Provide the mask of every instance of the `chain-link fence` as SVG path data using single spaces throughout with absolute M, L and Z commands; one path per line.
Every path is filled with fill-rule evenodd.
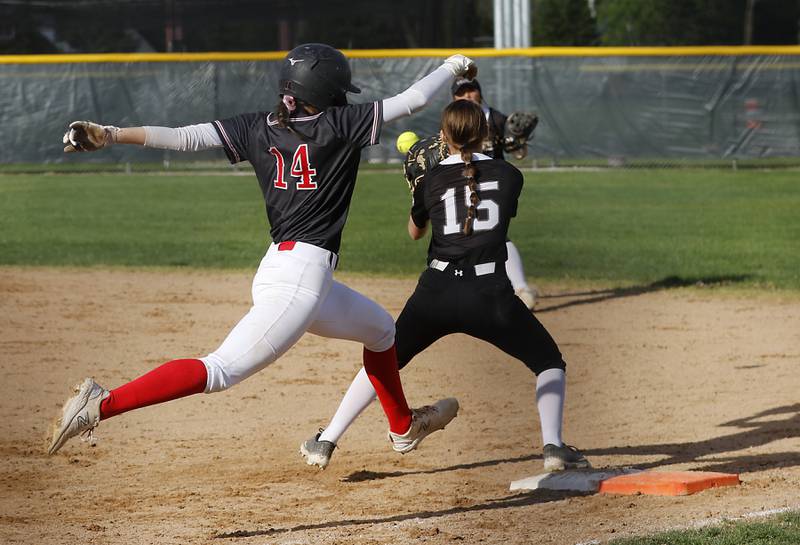
M 537 50 L 478 53 L 479 78 L 487 104 L 505 113 L 521 110 L 536 112 L 541 119 L 527 157 L 519 164 L 540 169 L 556 166 L 614 167 L 747 166 L 800 166 L 800 48 L 776 48 L 755 54 L 746 49 L 728 48 L 721 53 L 669 55 L 665 49 L 650 55 L 589 50 L 589 54 L 538 55 Z M 156 57 L 159 61 L 132 62 L 128 56 L 95 57 L 86 63 L 82 57 L 62 57 L 71 62 L 53 62 L 53 58 L 0 57 L 0 168 L 88 168 L 93 165 L 125 169 L 190 167 L 224 165 L 222 152 L 180 154 L 120 145 L 101 154 L 64 155 L 60 139 L 69 120 L 86 119 L 121 126 L 154 125 L 176 126 L 213 120 L 243 112 L 271 109 L 277 101 L 276 88 L 280 54 L 251 58 Z M 364 102 L 391 96 L 434 69 L 449 52 L 419 56 L 352 52 L 353 81 L 364 91 L 352 100 Z M 437 132 L 440 109 L 450 100 L 447 89 L 428 108 L 413 117 L 385 126 L 380 145 L 365 150 L 364 159 L 370 163 L 396 163 L 401 159 L 394 147 L 396 135 L 410 129 L 423 136 Z

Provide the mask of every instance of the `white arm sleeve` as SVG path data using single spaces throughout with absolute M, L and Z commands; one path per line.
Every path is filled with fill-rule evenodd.
M 153 126 L 144 126 L 145 134 L 145 147 L 183 151 L 199 151 L 222 147 L 222 141 L 211 123 L 204 123 L 176 128 Z
M 434 95 L 446 84 L 451 83 L 453 79 L 453 72 L 447 65 L 443 65 L 412 85 L 408 89 L 397 95 L 383 100 L 383 121 L 387 123 L 402 117 L 408 116 L 426 106 Z

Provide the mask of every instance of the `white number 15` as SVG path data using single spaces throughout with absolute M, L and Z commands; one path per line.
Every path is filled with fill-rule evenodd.
M 457 219 L 456 206 L 456 188 L 450 188 L 439 199 L 445 202 L 445 224 L 443 230 L 445 235 L 457 233 L 461 231 L 461 226 Z M 482 199 L 476 207 L 477 211 L 486 210 L 488 213 L 486 219 L 480 219 L 476 216 L 473 225 L 473 231 L 486 231 L 495 228 L 499 223 L 499 207 L 496 202 L 488 199 Z M 482 192 L 490 191 L 499 189 L 499 183 L 496 181 L 488 181 L 477 184 L 478 190 Z M 465 184 L 464 189 L 464 203 L 467 209 L 471 206 L 469 197 L 470 193 L 469 186 Z

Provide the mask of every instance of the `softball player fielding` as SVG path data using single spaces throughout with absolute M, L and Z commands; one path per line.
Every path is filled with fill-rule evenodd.
M 521 361 L 537 376 L 536 397 L 542 432 L 544 466 L 547 471 L 590 467 L 588 460 L 575 448 L 562 442 L 562 419 L 565 396 L 565 363 L 555 341 L 514 292 L 503 267 L 507 257 L 505 241 L 511 218 L 515 216 L 523 181 L 521 172 L 511 164 L 479 153 L 487 131 L 487 123 L 480 108 L 469 101 L 454 101 L 445 108 L 442 117 L 442 134 L 450 155 L 426 175 L 424 182 L 416 185 L 408 227 L 409 234 L 414 241 L 424 237 L 430 221 L 432 234 L 428 252 L 428 267 L 421 275 L 417 286 L 398 318 L 396 326 L 398 360 L 401 368 L 436 340 L 453 333 L 464 333 L 488 342 Z M 328 427 L 300 445 L 308 464 L 324 468 L 329 462 L 338 439 L 374 398 L 375 394 L 367 376 L 361 370 L 350 386 Z
M 459 78 L 452 83 L 451 94 L 454 100 L 468 100 L 480 106 L 487 121 L 488 133 L 481 146 L 481 153 L 495 159 L 505 159 L 504 152 L 514 150 L 521 143 L 506 135 L 506 116 L 485 103 L 480 85 L 477 79 Z M 440 133 L 418 141 L 409 147 L 404 167 L 404 174 L 407 182 L 412 190 L 425 174 L 449 156 L 449 150 Z M 538 290 L 535 286 L 529 285 L 526 280 L 521 256 L 515 244 L 510 240 L 506 240 L 507 257 L 505 269 L 516 295 L 524 302 L 529 309 L 533 310 L 537 302 Z M 522 142 L 526 147 L 528 142 Z
M 374 302 L 333 279 L 341 237 L 353 192 L 362 148 L 378 143 L 383 125 L 423 108 L 435 93 L 458 76 L 475 73 L 474 62 L 460 54 L 452 56 L 430 74 L 395 97 L 366 104 L 347 105 L 346 92 L 361 92 L 351 82 L 350 66 L 344 54 L 325 44 L 306 44 L 291 50 L 282 63 L 278 92 L 280 100 L 272 112 L 258 112 L 181 128 L 151 127 L 116 128 L 85 121 L 72 122 L 64 138 L 65 152 L 92 151 L 122 143 L 183 151 L 222 148 L 231 162 L 251 161 L 265 200 L 272 241 L 255 275 L 252 286 L 253 306 L 215 351 L 202 358 L 173 360 L 126 384 L 108 391 L 88 377 L 77 389 L 77 394 L 66 402 L 47 451 L 53 455 L 71 438 L 81 434 L 90 436 L 99 422 L 128 411 L 202 392 L 209 393 L 225 390 L 269 365 L 290 348 L 307 331 L 326 337 L 348 339 L 362 343 L 365 374 L 373 385 L 389 422 L 389 437 L 396 452 L 412 451 L 425 436 L 443 427 L 457 414 L 458 404 L 452 397 L 413 411 L 409 409 L 399 379 L 394 339 L 395 329 L 391 316 Z

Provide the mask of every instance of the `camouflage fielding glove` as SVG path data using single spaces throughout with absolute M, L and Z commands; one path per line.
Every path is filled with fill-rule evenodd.
M 117 142 L 118 133 L 120 129 L 114 126 L 104 126 L 88 121 L 77 121 L 70 123 L 68 131 L 64 134 L 63 141 L 65 145 L 64 152 L 77 152 L 96 151 Z
M 410 191 L 413 194 L 418 184 L 427 172 L 433 168 L 449 155 L 448 148 L 440 136 L 436 135 L 431 137 L 420 140 L 411 146 L 405 160 L 404 169 L 404 175 Z

